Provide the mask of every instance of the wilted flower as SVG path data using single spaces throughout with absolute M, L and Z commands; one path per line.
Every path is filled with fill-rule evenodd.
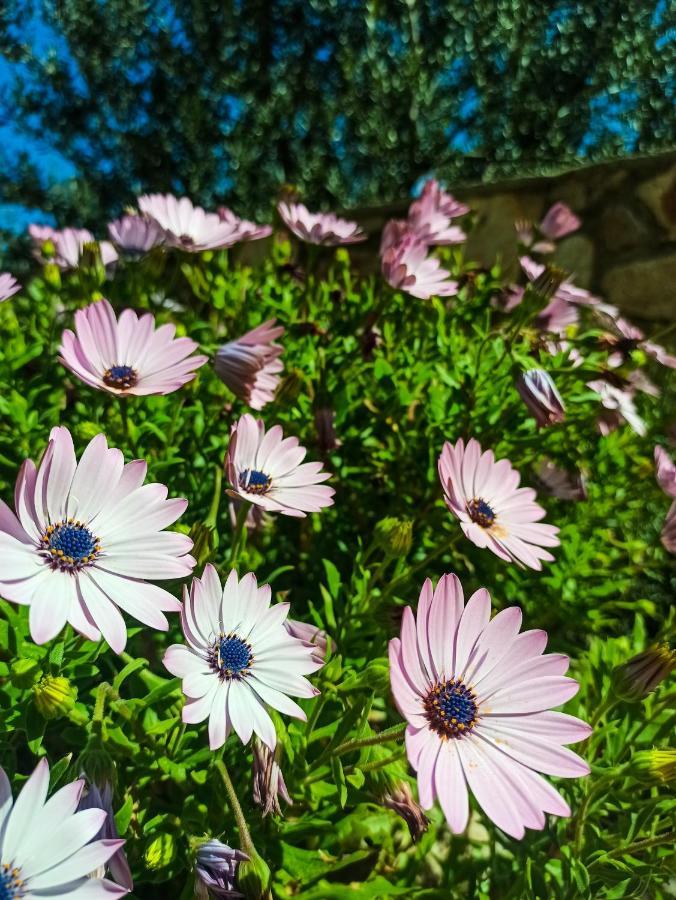
M 578 287 L 569 281 L 563 280 L 554 293 L 551 301 L 558 300 L 577 307 L 597 307 L 600 303 L 599 299 L 584 289 Z M 531 259 L 524 255 L 520 260 L 521 267 L 530 282 L 535 282 L 546 271 L 546 266 Z
M 126 214 L 107 225 L 109 235 L 114 244 L 127 253 L 133 256 L 139 256 L 164 243 L 164 233 L 157 222 L 144 216 L 132 214 Z
M 661 535 L 661 541 L 666 550 L 671 553 L 676 553 L 676 499 L 672 504 L 667 514 Z
M 195 895 L 198 900 L 209 900 L 209 898 L 241 898 L 245 896 L 236 889 L 237 870 L 240 862 L 248 860 L 248 855 L 239 850 L 231 848 L 217 839 L 212 839 L 201 845 L 197 850 L 195 872 Z
M 244 236 L 244 231 L 240 230 L 241 221 L 234 218 L 222 220 L 217 213 L 207 212 L 201 207 L 194 205 L 188 197 L 177 198 L 170 194 L 151 194 L 138 197 L 138 207 L 142 213 L 157 223 L 164 233 L 165 241 L 168 245 L 188 252 L 195 253 L 228 247 L 244 239 L 253 239 L 252 235 Z
M 427 830 L 429 826 L 429 822 L 421 807 L 413 797 L 410 786 L 407 781 L 401 780 L 390 790 L 385 793 L 381 800 L 384 807 L 393 811 L 403 819 L 407 824 L 412 841 L 416 842 Z
M 676 749 L 672 748 L 660 749 L 655 748 L 648 750 L 638 751 L 632 755 L 630 762 L 630 772 L 638 780 L 650 785 L 668 784 L 676 780 Z
M 659 485 L 666 495 L 672 498 L 676 498 L 676 466 L 673 462 L 668 454 L 660 445 L 654 447 L 654 456 L 656 468 L 656 478 Z
M 538 481 L 548 494 L 562 500 L 580 501 L 586 499 L 587 495 L 583 477 L 579 471 L 571 472 L 557 466 L 553 461 L 547 459 L 542 461 L 538 467 L 536 475 Z
M 0 273 L 0 303 L 7 300 L 21 290 L 21 286 L 10 273 Z
M 516 381 L 516 389 L 527 407 L 534 417 L 538 428 L 561 423 L 565 420 L 565 406 L 552 378 L 544 369 L 532 369 L 520 374 Z
M 276 325 L 276 319 L 270 319 L 263 324 L 221 347 L 216 356 L 214 364 L 216 373 L 231 391 L 255 410 L 259 410 L 273 400 L 278 386 L 283 365 L 279 358 L 283 352 L 283 347 L 273 342 L 284 334 L 284 327 Z
M 119 841 L 119 836 L 115 822 L 112 801 L 112 788 L 108 782 L 104 782 L 100 788 L 95 783 L 91 782 L 80 800 L 78 811 L 95 808 L 102 809 L 106 814 L 106 818 L 95 838 L 111 841 Z M 130 891 L 133 890 L 133 880 L 124 849 L 121 847 L 103 864 L 98 868 L 97 877 L 104 877 L 106 867 L 115 882 Z
M 589 735 L 591 728 L 579 719 L 550 710 L 571 698 L 580 687 L 575 680 L 564 677 L 569 661 L 563 654 L 543 655 L 548 635 L 538 629 L 519 634 L 523 614 L 516 606 L 504 609 L 491 620 L 491 597 L 484 588 L 475 592 L 465 606 L 462 587 L 456 575 L 443 575 L 434 590 L 429 578 L 424 584 L 419 599 L 417 618 L 409 606 L 404 611 L 400 636 L 389 643 L 391 686 L 398 709 L 407 720 L 406 749 L 409 761 L 416 771 L 421 806 L 428 810 L 438 798 L 452 832 L 464 832 L 469 816 L 468 787 L 487 816 L 506 833 L 520 840 L 526 828 L 543 829 L 546 812 L 569 817 L 569 805 L 537 772 L 566 777 L 586 775 L 590 769 L 580 757 L 561 745 L 580 741 Z
M 0 896 L 5 900 L 16 900 L 41 897 L 119 898 L 128 893 L 126 888 L 90 875 L 107 862 L 124 844 L 124 840 L 96 839 L 106 819 L 106 811 L 98 808 L 77 811 L 84 782 L 79 780 L 62 787 L 48 801 L 49 765 L 43 758 L 24 784 L 14 804 L 8 777 L 0 767 Z
M 33 697 L 36 709 L 46 719 L 54 719 L 68 714 L 74 707 L 77 697 L 77 689 L 71 685 L 68 679 L 62 676 L 45 675 L 33 687 Z
M 341 446 L 341 442 L 336 436 L 334 423 L 335 419 L 335 412 L 331 407 L 318 407 L 315 411 L 315 423 L 317 434 L 317 444 L 321 454 L 325 455 Z
M 445 442 L 438 464 L 439 474 L 446 504 L 451 512 L 458 518 L 465 535 L 479 547 L 489 549 L 503 560 L 520 563 L 540 571 L 542 561 L 551 561 L 554 557 L 542 548 L 559 546 L 558 527 L 540 523 L 546 512 L 536 501 L 535 490 L 519 486 L 520 475 L 506 458 L 496 461 L 492 451 L 483 452 L 478 442 L 473 438 L 466 444 L 460 438 L 455 445 Z
M 302 463 L 307 451 L 295 437 L 283 438 L 282 428 L 277 425 L 266 431 L 263 422 L 246 413 L 233 425 L 226 463 L 226 469 L 231 488 L 227 491 L 230 496 L 259 505 L 269 511 L 299 517 L 333 504 L 334 488 L 320 484 L 332 476 L 323 470 L 321 462 Z
M 233 729 L 245 745 L 254 733 L 272 750 L 276 745 L 276 732 L 265 705 L 306 721 L 306 714 L 288 695 L 311 698 L 319 693 L 304 676 L 316 671 L 323 665 L 315 659 L 310 648 L 289 634 L 284 624 L 289 608 L 288 602 L 270 606 L 271 590 L 268 584 L 258 588 L 255 574 L 249 573 L 239 580 L 236 571 L 232 570 L 223 588 L 214 566 L 206 565 L 201 579 L 194 578 L 189 592 L 185 588 L 181 616 L 182 629 L 188 645 L 173 645 L 164 654 L 164 664 L 172 674 L 183 679 L 182 689 L 188 699 L 183 709 L 183 721 L 192 725 L 209 719 L 209 743 L 212 750 L 222 746 Z
M 644 420 L 639 416 L 634 403 L 634 392 L 629 390 L 623 390 L 601 379 L 587 382 L 587 386 L 599 395 L 603 410 L 598 420 L 598 427 L 601 434 L 606 435 L 613 431 L 625 421 L 640 436 L 646 435 L 646 426 Z
M 433 296 L 448 296 L 457 294 L 457 281 L 450 280 L 450 273 L 441 267 L 441 263 L 437 258 L 427 255 L 428 249 L 427 244 L 411 234 L 406 234 L 398 244 L 388 247 L 381 255 L 381 268 L 383 276 L 390 286 L 397 290 L 401 290 L 419 299 L 428 299 Z
M 462 228 L 452 224 L 452 218 L 467 213 L 469 208 L 441 190 L 439 184 L 433 178 L 426 182 L 420 197 L 410 207 L 408 212 L 407 227 L 417 238 L 430 245 L 445 245 L 461 243 L 467 239 Z
M 356 243 L 366 240 L 367 236 L 362 230 L 357 222 L 342 219 L 331 213 L 311 213 L 303 203 L 279 202 L 277 209 L 284 223 L 295 236 L 304 241 L 315 245 L 334 246 Z
M 128 309 L 123 311 L 118 320 L 110 303 L 103 299 L 75 312 L 75 333 L 68 329 L 63 332 L 59 359 L 67 368 L 88 385 L 117 396 L 136 395 L 146 396 L 171 393 L 193 379 L 197 369 L 207 362 L 208 356 L 192 355 L 198 345 L 188 337 L 175 338 L 175 326 L 167 323 L 155 329 L 155 320 L 150 312 L 138 318 L 135 312 Z
M 196 563 L 189 553 L 193 542 L 183 534 L 162 531 L 181 516 L 188 504 L 184 499 L 167 499 L 167 488 L 160 484 L 143 484 L 147 469 L 145 461 L 137 460 L 125 465 L 122 451 L 108 447 L 104 434 L 95 436 L 77 462 L 70 432 L 65 427 L 55 427 L 39 466 L 27 459 L 19 473 L 15 490 L 16 515 L 0 500 L 0 593 L 6 599 L 29 607 L 29 629 L 34 642 L 41 644 L 53 639 L 68 621 L 80 634 L 96 642 L 103 636 L 115 652 L 122 653 L 128 636 L 120 608 L 150 627 L 165 631 L 169 629 L 164 611 L 179 611 L 182 605 L 167 591 L 146 581 L 185 578 Z
M 292 805 L 292 800 L 287 790 L 282 772 L 276 758 L 276 752 L 254 738 L 253 747 L 253 798 L 255 803 L 262 808 L 264 817 L 270 814 L 281 815 L 280 797 L 288 804 Z
M 323 664 L 326 658 L 329 639 L 326 632 L 315 625 L 287 618 L 284 624 L 289 634 L 301 641 L 307 646 L 311 648 L 313 657 L 319 663 Z M 332 650 L 335 649 L 335 643 L 331 641 Z
M 234 214 L 229 208 L 222 206 L 218 208 L 217 213 L 221 221 L 228 223 L 232 228 L 238 232 L 240 241 L 250 241 L 265 238 L 271 235 L 272 231 L 272 227 L 268 225 L 259 225 L 253 222 L 241 219 Z
M 645 698 L 676 668 L 676 651 L 672 650 L 668 644 L 663 643 L 653 645 L 614 669 L 612 675 L 612 685 L 614 693 L 623 700 L 636 702 Z

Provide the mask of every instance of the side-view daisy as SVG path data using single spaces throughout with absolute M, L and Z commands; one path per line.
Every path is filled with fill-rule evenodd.
M 178 389 L 195 377 L 197 369 L 207 362 L 208 356 L 191 355 L 198 345 L 187 337 L 175 338 L 175 325 L 165 324 L 156 329 L 154 317 L 149 312 L 139 318 L 133 310 L 123 310 L 118 321 L 110 303 L 103 299 L 75 312 L 75 333 L 68 329 L 63 332 L 59 360 L 74 374 L 88 385 L 118 396 L 168 394 Z
M 323 462 L 302 462 L 307 452 L 294 437 L 284 438 L 281 426 L 277 425 L 266 431 L 264 423 L 245 413 L 232 428 L 226 463 L 226 471 L 230 484 L 229 495 L 258 505 L 269 511 L 300 517 L 309 512 L 317 512 L 323 507 L 333 505 L 334 489 L 322 484 L 332 476 L 323 470 Z
M 466 235 L 462 228 L 452 223 L 452 219 L 469 211 L 469 207 L 459 203 L 450 195 L 443 192 L 436 181 L 432 179 L 427 181 L 419 198 L 410 205 L 407 223 L 409 228 L 418 238 L 431 245 L 448 245 L 460 243 L 466 240 Z
M 173 645 L 165 653 L 164 664 L 171 673 L 183 680 L 182 689 L 188 699 L 183 709 L 183 721 L 194 725 L 209 718 L 209 742 L 212 750 L 221 747 L 233 729 L 246 745 L 254 732 L 272 751 L 276 745 L 276 731 L 265 706 L 304 720 L 306 714 L 289 696 L 311 698 L 319 694 L 305 676 L 320 669 L 323 663 L 316 659 L 313 649 L 290 634 L 284 624 L 288 614 L 289 603 L 271 605 L 271 590 L 269 585 L 258 587 L 255 574 L 249 573 L 240 580 L 233 569 L 222 588 L 215 567 L 206 565 L 201 579 L 194 578 L 189 592 L 185 588 L 181 616 L 182 629 L 188 645 Z
M 381 255 L 381 271 L 388 284 L 396 290 L 401 290 L 419 299 L 428 299 L 433 296 L 451 296 L 457 293 L 458 285 L 456 281 L 450 279 L 450 273 L 441 267 L 440 261 L 436 258 L 428 255 L 428 244 L 414 234 L 403 231 L 403 237 L 396 243 L 389 243 L 395 239 L 391 236 L 383 241 L 385 248 Z
M 81 898 L 85 900 L 109 900 L 127 895 L 127 889 L 105 879 L 88 877 L 103 865 L 126 843 L 119 839 L 94 840 L 106 821 L 106 812 L 98 807 L 77 811 L 84 784 L 81 779 L 62 787 L 47 800 L 50 775 L 47 760 L 42 758 L 14 801 L 6 772 L 0 767 L 0 899 L 5 900 L 27 900 L 40 897 L 59 898 Z
M 519 563 L 537 570 L 541 570 L 541 561 L 551 561 L 554 557 L 542 548 L 559 546 L 558 527 L 540 523 L 546 512 L 536 501 L 536 492 L 530 488 L 519 487 L 520 475 L 507 459 L 495 460 L 493 451 L 483 451 L 476 439 L 470 439 L 465 447 L 464 439 L 459 439 L 455 445 L 445 443 L 438 462 L 438 469 L 446 504 L 451 512 L 458 518 L 465 535 L 479 547 L 489 549 L 503 560 Z
M 217 213 L 221 221 L 228 223 L 238 232 L 240 241 L 250 241 L 265 238 L 272 234 L 272 227 L 268 225 L 260 225 L 254 222 L 242 219 L 235 215 L 235 213 L 227 207 L 222 206 L 218 208 Z
M 356 243 L 366 240 L 367 236 L 361 229 L 357 222 L 346 220 L 338 217 L 332 213 L 311 213 L 303 203 L 279 202 L 277 209 L 284 223 L 295 236 L 306 242 L 318 245 L 333 246 Z
M 192 201 L 186 197 L 178 198 L 170 194 L 151 194 L 138 197 L 138 208 L 143 214 L 156 222 L 164 232 L 165 242 L 169 245 L 193 253 L 228 247 L 243 239 L 242 232 L 239 227 L 240 220 L 230 219 L 222 220 L 216 212 L 207 212 L 201 207 L 193 205 Z M 254 239 L 251 234 L 245 239 Z M 265 235 L 255 235 L 260 238 Z
M 94 243 L 98 244 L 102 265 L 107 266 L 117 261 L 118 255 L 110 241 L 98 241 L 91 232 L 86 229 L 66 228 L 59 230 L 52 229 L 48 226 L 30 226 L 29 231 L 34 243 L 34 253 L 40 262 L 51 262 L 63 270 L 76 269 L 79 265 L 85 245 Z M 53 254 L 48 257 L 42 253 L 43 244 L 48 241 L 53 245 Z
M 143 459 L 124 464 L 122 451 L 108 447 L 104 434 L 94 436 L 77 462 L 70 432 L 64 427 L 53 428 L 46 450 L 38 466 L 26 459 L 18 475 L 15 491 L 16 515 L 0 500 L 0 594 L 6 599 L 29 607 L 29 625 L 32 638 L 40 645 L 54 638 L 68 621 L 82 635 L 97 642 L 103 636 L 115 652 L 122 653 L 128 636 L 120 608 L 148 626 L 164 631 L 169 627 L 164 611 L 180 611 L 180 603 L 167 591 L 145 581 L 184 578 L 191 573 L 196 561 L 189 555 L 193 542 L 184 534 L 162 531 L 180 517 L 188 505 L 185 499 L 167 499 L 167 488 L 160 483 L 143 484 L 148 467 Z
M 10 273 L 0 273 L 0 303 L 5 301 L 21 290 L 21 286 Z
M 140 215 L 128 213 L 108 224 L 108 232 L 113 243 L 130 256 L 134 257 L 143 255 L 153 248 L 164 243 L 164 233 L 157 223 L 153 220 Z
M 255 410 L 259 410 L 273 400 L 284 365 L 279 358 L 283 352 L 283 347 L 273 342 L 284 334 L 284 327 L 276 325 L 276 319 L 271 319 L 220 348 L 214 362 L 216 374 L 231 391 Z
M 520 840 L 528 828 L 541 830 L 545 824 L 545 813 L 569 817 L 571 809 L 557 791 L 537 773 L 567 777 L 586 775 L 590 769 L 580 757 L 562 745 L 580 741 L 590 735 L 590 726 L 576 718 L 550 709 L 570 699 L 579 689 L 577 682 L 564 676 L 570 661 L 560 653 L 543 655 L 548 635 L 540 629 L 519 633 L 523 614 L 516 606 L 504 609 L 491 619 L 491 597 L 484 588 L 475 592 L 465 605 L 462 587 L 456 575 L 449 574 L 442 577 L 434 590 L 429 578 L 422 587 L 416 616 L 410 606 L 404 609 L 400 638 L 391 639 L 389 646 L 391 686 L 396 705 L 408 724 L 405 737 L 408 759 L 416 771 L 421 806 L 428 810 L 437 798 L 453 833 L 465 831 L 469 816 L 469 790 L 488 818 L 509 835 Z

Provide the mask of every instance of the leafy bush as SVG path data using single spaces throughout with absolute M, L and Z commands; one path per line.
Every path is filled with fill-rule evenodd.
M 76 633 L 70 625 L 44 645 L 30 640 L 28 607 L 0 600 L 0 759 L 16 789 L 45 754 L 51 762 L 52 785 L 85 774 L 92 784 L 112 785 L 116 827 L 124 839 L 138 897 L 191 897 L 196 846 L 212 836 L 261 857 L 240 872 L 240 889 L 259 897 L 269 876 L 273 896 L 306 898 L 585 897 L 667 896 L 673 845 L 673 804 L 666 781 L 674 769 L 637 753 L 667 746 L 674 732 L 673 696 L 664 686 L 642 698 L 620 699 L 611 689 L 615 668 L 670 634 L 675 577 L 659 535 L 669 503 L 654 480 L 653 446 L 667 441 L 664 417 L 674 393 L 639 343 L 615 340 L 592 309 L 583 309 L 581 321 L 554 339 L 535 324 L 564 275 L 549 267 L 511 312 L 500 311 L 505 283 L 499 267 L 481 272 L 454 246 L 437 252 L 458 283 L 457 296 L 420 300 L 353 269 L 348 250 L 299 246 L 278 235 L 261 264 L 245 264 L 241 248 L 192 254 L 158 248 L 105 270 L 96 248 L 87 246 L 77 269 L 63 273 L 50 260 L 21 293 L 0 306 L 0 495 L 9 503 L 22 461 L 42 455 L 52 427 L 64 424 L 72 433 L 77 456 L 100 431 L 129 459 L 145 458 L 149 477 L 190 502 L 176 528 L 194 539 L 198 573 L 211 561 L 224 580 L 233 562 L 291 605 L 292 616 L 329 634 L 325 663 L 311 678 L 321 696 L 300 701 L 309 722 L 274 714 L 279 764 L 293 805 L 280 801 L 283 814 L 264 819 L 252 801 L 251 749 L 232 734 L 222 750 L 209 750 L 206 724 L 183 724 L 181 683 L 161 663 L 168 645 L 184 641 L 174 614 L 168 635 L 127 619 L 129 644 L 121 655 Z M 486 586 L 495 611 L 517 604 L 527 629 L 546 628 L 551 651 L 569 654 L 580 692 L 565 710 L 593 723 L 593 734 L 577 748 L 592 768 L 589 777 L 555 782 L 572 809 L 572 818 L 547 817 L 545 828 L 514 841 L 475 806 L 466 833 L 452 836 L 437 803 L 424 830 L 389 683 L 388 641 L 399 634 L 403 606 L 416 606 L 422 582 L 457 573 L 467 595 Z M 212 359 L 221 345 L 274 317 L 283 327 L 283 376 L 275 398 L 258 416 L 296 438 L 331 472 L 336 504 L 300 519 L 271 513 L 261 527 L 249 530 L 230 508 L 223 468 L 232 426 L 248 407 L 222 385 L 210 362 L 181 390 L 162 396 L 116 398 L 86 385 L 58 362 L 62 331 L 73 326 L 73 313 L 105 295 L 116 310 L 150 311 L 159 323 L 172 322 Z M 539 572 L 504 560 L 468 539 L 444 502 L 436 464 L 444 444 L 463 437 L 510 461 L 546 508 L 546 522 L 560 527 L 560 544 Z M 635 396 L 647 433 L 641 437 L 625 423 L 604 435 L 599 434 L 600 396 L 587 385 L 600 379 L 619 386 L 643 366 L 663 387 L 662 397 Z M 540 429 L 514 386 L 520 373 L 538 366 L 551 375 L 566 406 L 565 420 Z M 585 479 L 576 501 L 545 495 L 542 466 L 546 460 Z M 621 352 L 620 366 L 609 367 L 609 354 Z M 181 581 L 168 582 L 172 594 L 180 597 Z

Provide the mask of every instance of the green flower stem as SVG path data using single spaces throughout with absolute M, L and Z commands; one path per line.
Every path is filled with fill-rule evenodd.
M 119 395 L 118 400 L 123 433 L 128 448 L 135 457 L 137 455 L 137 451 L 135 443 L 132 438 L 130 430 L 127 404 L 129 399 Z
M 676 831 L 671 831 L 650 838 L 634 842 L 630 844 L 615 849 L 594 860 L 589 864 L 588 870 L 599 864 L 603 864 L 606 860 L 619 857 L 656 846 L 665 845 L 667 844 L 672 845 L 676 842 Z
M 241 553 L 246 543 L 247 532 L 246 525 L 246 520 L 251 504 L 249 501 L 240 501 L 241 505 L 238 511 L 234 529 L 229 560 L 229 568 L 236 568 Z
M 406 723 L 401 723 L 370 737 L 347 741 L 340 745 L 331 752 L 331 756 L 338 756 L 343 755 L 357 749 L 387 742 L 400 740 L 404 736 L 407 725 Z
M 223 468 L 220 464 L 214 468 L 214 488 L 211 505 L 207 516 L 204 521 L 204 525 L 210 528 L 215 528 L 222 495 Z
M 253 857 L 256 852 L 246 821 L 245 817 L 227 768 L 223 760 L 219 759 L 213 763 L 222 780 L 226 790 L 231 808 L 238 827 L 241 847 L 244 852 Z

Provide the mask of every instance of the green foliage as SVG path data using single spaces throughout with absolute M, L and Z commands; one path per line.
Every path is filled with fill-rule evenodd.
M 527 320 L 518 329 L 489 302 L 502 287 L 500 271 L 477 272 L 454 250 L 445 257 L 464 285 L 456 299 L 421 302 L 354 275 L 346 252 L 325 253 L 316 272 L 299 272 L 286 245 L 274 244 L 272 257 L 256 270 L 239 264 L 236 250 L 187 258 L 170 252 L 119 264 L 111 280 L 84 268 L 58 282 L 38 274 L 22 293 L 0 307 L 0 496 L 9 501 L 21 461 L 40 456 L 51 427 L 60 422 L 72 430 L 78 452 L 100 430 L 130 458 L 146 458 L 150 477 L 191 502 L 178 527 L 200 537 L 200 565 L 209 559 L 226 575 L 233 534 L 220 474 L 231 424 L 244 410 L 206 365 L 193 383 L 166 397 L 129 398 L 126 424 L 114 399 L 77 381 L 57 361 L 58 342 L 74 311 L 104 293 L 116 307 L 148 310 L 199 341 L 211 356 L 222 342 L 275 315 L 284 326 L 285 382 L 261 417 L 299 438 L 313 460 L 321 457 L 314 415 L 317 408 L 332 407 L 339 444 L 325 459 L 336 490 L 335 506 L 301 520 L 278 517 L 240 547 L 239 565 L 292 603 L 293 616 L 326 629 L 332 640 L 326 665 L 313 678 L 321 697 L 303 702 L 308 723 L 275 717 L 283 774 L 294 801 L 283 817 L 263 820 L 251 801 L 250 752 L 232 735 L 224 753 L 255 847 L 271 873 L 273 896 L 321 900 L 400 897 L 439 900 L 450 897 L 569 898 L 666 897 L 673 858 L 673 804 L 667 784 L 648 784 L 631 773 L 632 755 L 673 741 L 673 693 L 665 684 L 641 703 L 620 703 L 609 689 L 612 669 L 673 629 L 669 618 L 676 579 L 658 535 L 669 503 L 653 479 L 652 451 L 673 395 L 665 384 L 664 400 L 639 400 L 650 434 L 642 439 L 625 427 L 601 439 L 595 425 L 600 405 L 585 383 L 608 367 L 598 328 L 590 321 L 568 336 L 584 362 L 576 368 L 567 350 L 550 355 Z M 518 603 L 527 628 L 547 628 L 552 651 L 569 653 L 582 690 L 565 709 L 595 723 L 594 734 L 580 751 L 592 764 L 589 778 L 555 782 L 572 808 L 572 819 L 553 819 L 518 843 L 499 832 L 475 806 L 467 835 L 452 837 L 438 808 L 431 810 L 429 830 L 414 844 L 403 821 L 381 804 L 385 792 L 410 779 L 401 739 L 401 719 L 390 700 L 387 649 L 405 604 L 416 604 L 422 580 L 456 571 L 467 593 L 485 585 L 497 610 Z M 115 815 L 136 880 L 138 898 L 191 897 L 194 842 L 214 835 L 237 847 L 242 840 L 217 759 L 208 749 L 206 726 L 183 726 L 181 685 L 162 668 L 162 653 L 180 634 L 175 615 L 168 635 L 130 624 L 128 653 L 120 656 L 67 630 L 48 646 L 37 646 L 29 639 L 27 609 L 0 600 L 0 760 L 17 786 L 42 754 L 48 754 L 54 779 L 74 778 L 83 767 L 115 781 Z M 443 503 L 435 464 L 444 441 L 473 436 L 517 467 L 528 485 L 543 457 L 586 474 L 588 499 L 579 503 L 545 498 L 547 521 L 561 526 L 561 545 L 541 573 L 510 566 L 467 540 Z M 537 361 L 551 373 L 568 407 L 566 423 L 538 431 L 513 386 L 514 370 Z M 34 700 L 36 684 L 72 685 L 58 718 L 44 718 Z M 381 338 L 372 352 L 365 352 L 364 332 L 376 319 Z M 395 553 L 385 540 L 404 525 Z M 263 884 L 260 866 L 249 881 Z
M 7 160 L 0 179 L 5 199 L 55 213 L 59 222 L 95 227 L 132 200 L 132 191 L 163 190 L 186 193 L 208 205 L 225 196 L 239 213 L 269 217 L 270 199 L 285 180 L 319 202 L 350 204 L 400 200 L 419 176 L 433 171 L 441 178 L 471 180 L 560 167 L 585 155 L 598 158 L 670 147 L 674 131 L 672 55 L 667 13 L 657 14 L 658 3 L 639 0 L 559 0 L 544 5 L 533 0 L 392 0 L 358 3 L 351 0 L 248 0 L 238 3 L 178 0 L 153 5 L 137 0 L 38 0 L 29 4 L 15 0 L 0 8 L 7 57 L 20 64 L 15 92 L 5 85 L 3 107 L 20 128 L 59 151 L 76 169 L 75 179 L 48 187 L 24 155 Z M 34 50 L 26 39 L 32 17 L 42 17 L 57 37 Z

